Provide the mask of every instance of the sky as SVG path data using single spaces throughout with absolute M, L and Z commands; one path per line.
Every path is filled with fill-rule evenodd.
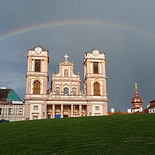
M 16 0 L 12 1 L 8 0 L 0 0 L 0 82 L 0 86 L 13 89 L 23 100 L 25 93 L 26 79 L 25 75 L 27 70 L 27 58 L 28 50 L 38 45 L 49 51 L 50 60 L 49 67 L 49 75 L 51 80 L 52 71 L 55 70 L 58 74 L 58 66 L 59 62 L 64 60 L 64 55 L 67 54 L 69 55 L 68 61 L 74 62 L 74 73 L 79 72 L 81 73 L 81 89 L 83 89 L 83 63 L 84 53 L 89 51 L 95 48 L 106 54 L 107 95 L 109 100 L 108 105 L 108 109 L 114 108 L 115 110 L 126 111 L 127 109 L 131 109 L 131 99 L 134 95 L 134 83 L 138 83 L 138 91 L 144 102 L 142 107 L 146 108 L 150 101 L 155 98 L 155 43 L 155 1 L 153 0 L 77 0 L 41 0 Z M 50 87 L 50 81 L 49 82 L 48 90 Z

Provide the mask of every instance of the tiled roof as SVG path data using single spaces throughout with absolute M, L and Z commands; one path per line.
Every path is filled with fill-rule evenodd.
M 150 108 L 155 107 L 155 102 L 150 102 L 150 104 L 148 108 Z
M 9 92 L 9 89 L 0 89 L 0 100 L 4 100 L 2 101 L 6 100 Z
M 18 95 L 11 89 L 0 89 L 0 100 L 3 101 L 7 102 L 18 101 L 22 101 Z
M 126 114 L 130 114 L 132 113 L 124 112 L 108 112 L 108 115 L 113 115 L 117 114 L 115 115 L 120 114 L 124 114 L 122 115 Z
M 154 99 L 149 102 L 151 103 L 155 102 L 155 99 Z

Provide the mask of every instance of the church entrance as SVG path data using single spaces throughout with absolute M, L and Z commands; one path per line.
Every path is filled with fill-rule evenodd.
M 69 116 L 67 115 L 63 115 L 64 118 Z

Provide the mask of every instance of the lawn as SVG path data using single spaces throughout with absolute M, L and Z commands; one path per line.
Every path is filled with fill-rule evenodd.
M 125 154 L 126 155 L 151 155 L 155 154 L 155 114 L 132 114 L 128 115 L 120 115 L 106 116 L 88 117 L 70 118 L 56 119 L 38 120 L 28 121 L 10 122 L 0 123 L 0 154 L 5 155 L 114 155 L 116 154 L 121 155 Z

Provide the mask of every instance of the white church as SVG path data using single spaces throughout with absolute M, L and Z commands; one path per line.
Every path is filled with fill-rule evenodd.
M 62 60 L 58 65 L 59 71 L 57 74 L 54 70 L 52 74 L 52 79 L 49 81 L 48 64 L 49 66 L 49 51 L 44 49 L 40 45 L 28 50 L 27 62 L 26 85 L 26 91 L 24 101 L 25 99 L 25 113 L 24 115 L 25 119 L 41 119 L 54 118 L 73 117 L 90 116 L 107 115 L 108 105 L 108 101 L 106 87 L 106 82 L 107 80 L 105 68 L 105 61 L 106 63 L 105 53 L 101 53 L 101 52 L 95 49 L 88 52 L 84 53 L 84 60 L 83 64 L 84 70 L 84 80 L 83 78 L 84 89 L 82 92 L 80 89 L 81 80 L 80 77 L 80 73 L 74 74 L 73 69 L 75 64 L 68 60 L 68 55 L 66 54 Z M 52 88 L 48 89 L 48 82 L 51 83 L 51 87 Z

